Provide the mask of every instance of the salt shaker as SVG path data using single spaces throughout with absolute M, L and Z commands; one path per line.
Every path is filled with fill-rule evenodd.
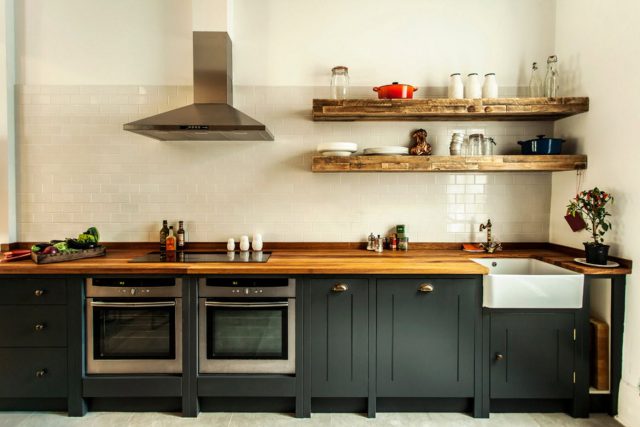
M 240 245 L 239 243 L 240 249 L 240 251 L 248 251 L 250 247 L 249 240 L 248 236 L 244 235 L 240 237 Z
M 482 98 L 498 98 L 498 86 L 496 78 L 495 73 L 489 73 L 485 75 L 484 83 L 482 89 Z
M 462 79 L 460 73 L 455 73 L 450 75 L 450 79 L 448 89 L 448 98 L 453 99 L 464 99 L 464 87 Z
M 235 251 L 235 242 L 233 238 L 229 238 L 227 242 L 227 250 L 230 252 Z
M 261 234 L 254 234 L 253 237 L 251 245 L 253 250 L 256 251 L 262 251 L 263 247 L 263 242 Z
M 477 99 L 482 97 L 482 89 L 480 83 L 479 78 L 477 73 L 470 73 L 467 78 L 465 90 L 464 89 L 466 99 Z
M 367 246 L 367 250 L 370 251 L 374 251 L 375 249 L 375 237 L 373 233 L 369 233 L 371 234 L 368 237 Z
M 384 238 L 383 238 L 379 235 L 378 235 L 376 240 L 375 251 L 379 253 L 382 253 L 384 249 Z

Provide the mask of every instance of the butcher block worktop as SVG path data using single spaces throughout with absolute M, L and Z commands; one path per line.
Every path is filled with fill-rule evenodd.
M 130 259 L 151 251 L 144 248 L 109 248 L 106 256 L 60 263 L 37 265 L 30 260 L 5 263 L 0 263 L 0 275 L 51 275 L 142 274 L 193 275 L 224 274 L 270 274 L 293 275 L 319 275 L 323 274 L 340 275 L 350 274 L 363 275 L 480 275 L 489 273 L 486 268 L 469 259 L 481 257 L 503 257 L 534 258 L 587 275 L 622 275 L 631 273 L 631 263 L 623 259 L 619 268 L 594 268 L 580 265 L 572 261 L 577 255 L 560 247 L 539 245 L 532 249 L 506 249 L 495 254 L 468 253 L 452 248 L 450 244 L 443 244 L 441 249 L 435 244 L 429 249 L 412 249 L 407 252 L 387 251 L 379 254 L 356 248 L 325 248 L 311 244 L 309 248 L 281 249 L 265 249 L 273 252 L 267 263 L 129 263 Z

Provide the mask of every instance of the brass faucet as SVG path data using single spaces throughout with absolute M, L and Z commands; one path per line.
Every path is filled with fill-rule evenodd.
M 491 230 L 492 224 L 490 219 L 489 218 L 486 224 L 480 224 L 479 231 L 481 232 L 486 229 L 487 231 L 487 243 L 489 243 L 489 245 L 492 241 Z
M 501 242 L 493 242 L 492 237 L 491 231 L 492 225 L 490 218 L 486 224 L 480 224 L 479 231 L 487 230 L 487 242 L 483 243 L 480 243 L 480 246 L 484 248 L 485 251 L 489 253 L 493 253 L 497 251 L 502 250 Z

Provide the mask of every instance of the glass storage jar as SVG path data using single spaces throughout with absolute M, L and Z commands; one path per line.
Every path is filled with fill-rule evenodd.
M 349 87 L 349 82 L 348 67 L 344 66 L 335 66 L 332 70 L 330 93 L 332 99 L 345 99 L 348 97 Z

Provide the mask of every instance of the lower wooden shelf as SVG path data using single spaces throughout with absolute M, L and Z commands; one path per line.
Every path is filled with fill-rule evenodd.
M 360 156 L 336 157 L 314 156 L 312 164 L 312 171 L 321 173 L 338 172 L 478 172 L 555 171 L 565 171 L 587 169 L 587 155 L 496 155 L 494 156 Z

